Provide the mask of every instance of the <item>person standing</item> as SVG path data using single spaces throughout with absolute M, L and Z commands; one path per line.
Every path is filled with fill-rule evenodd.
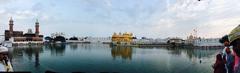
M 228 73 L 233 73 L 234 58 L 234 56 L 232 52 L 233 52 L 232 47 L 233 46 L 230 46 L 228 35 L 223 36 L 220 40 L 219 39 L 220 43 L 223 43 L 224 44 L 224 48 L 221 54 L 222 54 L 222 57 L 224 61 L 226 64 L 225 65 L 227 72 Z
M 234 56 L 230 50 L 230 48 L 226 48 L 226 53 L 224 57 L 224 58 L 226 62 L 225 66 L 226 66 L 227 69 L 227 73 L 233 73 L 234 61 Z

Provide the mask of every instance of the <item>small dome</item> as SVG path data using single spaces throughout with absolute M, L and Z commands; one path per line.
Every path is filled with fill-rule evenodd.
M 33 29 L 28 29 L 28 32 L 26 33 L 33 33 L 32 30 Z

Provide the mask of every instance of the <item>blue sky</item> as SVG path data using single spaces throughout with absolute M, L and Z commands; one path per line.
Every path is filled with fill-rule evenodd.
M 193 29 L 198 29 L 198 36 L 209 38 L 221 37 L 229 32 L 240 23 L 240 4 L 240 0 L 200 0 L 202 1 L 194 0 L 0 0 L 0 30 L 0 34 L 3 34 L 5 29 L 8 29 L 8 22 L 10 17 L 13 17 L 15 25 L 14 26 L 14 30 L 23 30 L 25 33 L 29 28 L 34 29 L 34 24 L 36 19 L 38 19 L 40 23 L 40 33 L 46 36 L 52 33 L 57 32 L 62 32 L 66 34 L 66 36 L 95 36 L 106 37 L 110 36 L 115 32 L 132 32 L 135 36 L 140 37 L 144 36 L 153 38 L 180 37 L 185 38 L 192 33 L 193 33 Z

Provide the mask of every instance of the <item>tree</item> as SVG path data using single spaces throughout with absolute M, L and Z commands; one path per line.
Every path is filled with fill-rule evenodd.
M 66 42 L 66 41 L 65 37 L 61 36 L 57 36 L 54 38 L 54 42 L 58 41 L 62 42 Z
M 76 37 L 72 37 L 68 40 L 78 40 L 78 38 Z
M 45 40 L 52 41 L 54 39 L 48 36 L 44 38 Z

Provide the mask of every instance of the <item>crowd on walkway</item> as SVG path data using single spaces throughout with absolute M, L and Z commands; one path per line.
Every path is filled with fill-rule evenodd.
M 225 36 L 220 39 L 220 42 L 224 44 L 225 48 L 224 47 L 223 51 L 216 55 L 216 61 L 212 67 L 213 67 L 214 71 L 214 73 L 240 73 L 240 25 L 238 26 L 231 31 L 231 33 Z

